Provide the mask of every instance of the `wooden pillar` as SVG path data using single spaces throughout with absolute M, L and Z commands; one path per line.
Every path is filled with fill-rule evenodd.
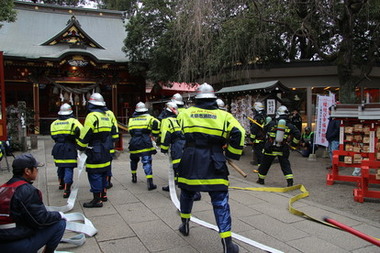
M 312 91 L 311 87 L 307 87 L 306 93 L 306 97 L 307 105 L 306 103 L 307 113 L 307 126 L 311 128 L 309 129 L 313 129 L 311 127 L 313 122 L 312 121 L 313 117 L 312 112 L 313 114 L 312 96 Z
M 112 111 L 117 119 L 118 113 L 118 108 L 117 103 L 118 97 L 117 86 L 118 85 L 114 84 L 112 86 Z
M 40 115 L 39 98 L 39 84 L 37 83 L 33 83 L 33 108 L 35 113 L 34 115 L 35 133 L 35 134 L 39 134 L 40 132 Z

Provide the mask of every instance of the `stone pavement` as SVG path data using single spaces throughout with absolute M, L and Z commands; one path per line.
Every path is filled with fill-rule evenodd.
M 61 244 L 57 250 L 62 251 L 95 253 L 100 252 L 164 252 L 168 253 L 185 252 L 222 252 L 222 246 L 217 232 L 191 222 L 190 233 L 188 237 L 182 236 L 178 231 L 180 220 L 179 214 L 171 201 L 168 193 L 162 191 L 161 187 L 167 185 L 168 158 L 159 153 L 153 157 L 153 165 L 154 181 L 158 188 L 152 191 L 147 190 L 145 175 L 139 163 L 137 184 L 132 184 L 129 166 L 128 153 L 125 149 L 113 163 L 113 186 L 108 193 L 109 201 L 104 203 L 104 208 L 84 209 L 82 203 L 91 199 L 86 173 L 81 176 L 77 201 L 72 212 L 81 212 L 92 221 L 99 232 L 94 237 L 88 238 L 83 246 L 77 247 Z M 232 212 L 233 232 L 283 252 L 353 252 L 357 253 L 366 252 L 379 252 L 379 248 L 361 239 L 346 232 L 291 214 L 287 209 L 289 198 L 300 192 L 277 193 L 249 191 L 230 189 L 230 204 Z M 38 148 L 30 151 L 39 161 L 46 163 L 46 168 L 41 168 L 38 180 L 34 183 L 43 193 L 45 205 L 58 206 L 64 206 L 67 200 L 62 198 L 63 191 L 58 190 L 56 170 L 50 153 L 53 143 L 49 136 L 38 136 Z M 317 218 L 328 216 L 369 235 L 380 237 L 380 224 L 351 214 L 310 201 L 306 198 L 298 201 L 293 204 L 295 208 Z M 193 216 L 210 223 L 215 224 L 210 198 L 206 193 L 202 193 L 202 200 L 194 203 Z M 230 169 L 230 178 L 231 186 L 244 187 L 259 187 L 261 186 L 240 176 L 234 170 Z M 240 252 L 266 252 L 235 239 L 234 240 L 240 247 Z M 5 158 L 1 161 L 0 182 L 5 182 L 12 174 L 6 170 Z M 309 166 L 324 166 L 324 164 L 309 163 Z M 239 163 L 242 168 L 248 171 L 243 164 Z M 14 158 L 8 157 L 10 164 Z M 128 146 L 125 139 L 124 147 Z M 71 236 L 68 232 L 65 237 Z

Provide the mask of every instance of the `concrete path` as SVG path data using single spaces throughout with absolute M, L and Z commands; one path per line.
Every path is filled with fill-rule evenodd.
M 110 253 L 115 252 L 164 252 L 168 253 L 185 252 L 222 252 L 222 246 L 217 232 L 206 228 L 192 222 L 189 237 L 184 237 L 178 231 L 180 220 L 179 214 L 171 201 L 168 193 L 162 191 L 161 187 L 167 185 L 168 158 L 160 153 L 154 156 L 153 164 L 154 182 L 158 186 L 157 190 L 148 191 L 144 173 L 139 163 L 137 184 L 132 183 L 129 165 L 128 152 L 124 150 L 113 163 L 113 188 L 109 190 L 108 195 L 109 201 L 104 203 L 104 208 L 84 209 L 82 203 L 92 199 L 86 173 L 81 174 L 77 202 L 72 212 L 81 212 L 92 221 L 99 232 L 94 237 L 88 238 L 84 245 L 76 248 L 62 244 L 57 250 L 62 251 L 95 253 L 100 252 Z M 230 204 L 232 212 L 233 232 L 268 246 L 284 252 L 335 252 L 353 252 L 357 253 L 368 252 L 380 252 L 380 248 L 346 232 L 291 214 L 287 209 L 289 198 L 301 192 L 278 193 L 249 191 L 230 189 Z M 50 153 L 53 143 L 49 136 L 38 136 L 38 148 L 30 151 L 39 161 L 46 163 L 46 168 L 41 168 L 38 180 L 34 183 L 43 193 L 44 200 L 46 205 L 57 206 L 65 205 L 66 199 L 62 198 L 63 191 L 58 190 L 56 170 Z M 317 218 L 328 216 L 371 236 L 380 238 L 380 224 L 376 222 L 311 201 L 306 198 L 296 202 L 293 206 L 299 210 Z M 211 203 L 207 193 L 202 193 L 202 200 L 194 203 L 193 216 L 210 223 L 215 224 Z M 261 187 L 251 180 L 245 179 L 230 168 L 230 178 L 231 186 L 242 187 Z M 265 252 L 240 241 L 234 240 L 240 247 L 240 252 Z M 11 172 L 7 172 L 4 158 L 1 163 L 0 182 L 4 182 L 11 177 Z M 241 160 L 238 164 L 247 172 L 251 170 L 246 158 L 244 165 Z M 307 163 L 313 167 L 326 165 L 322 163 Z M 8 157 L 10 164 L 14 158 Z M 273 179 L 277 173 L 272 172 Z M 68 232 L 64 237 L 71 236 Z M 296 183 L 302 180 L 297 178 Z M 128 143 L 124 142 L 125 148 Z

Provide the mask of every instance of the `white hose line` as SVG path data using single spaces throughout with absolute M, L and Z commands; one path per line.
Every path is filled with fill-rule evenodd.
M 172 201 L 176 208 L 180 211 L 180 203 L 178 199 L 175 187 L 174 176 L 174 171 L 172 166 L 171 159 L 169 159 L 170 164 L 168 172 L 169 189 L 170 193 L 170 197 Z M 232 237 L 238 240 L 257 248 L 264 250 L 268 252 L 277 253 L 283 253 L 282 251 L 275 249 L 255 241 L 235 233 L 232 233 Z M 214 225 L 199 219 L 193 216 L 191 216 L 190 220 L 200 225 L 214 230 L 218 232 L 219 231 L 218 227 Z
M 58 211 L 64 213 L 64 217 L 66 220 L 66 230 L 79 233 L 79 234 L 70 238 L 62 238 L 61 242 L 75 245 L 80 246 L 84 244 L 86 240 L 85 235 L 90 236 L 94 236 L 98 231 L 94 226 L 92 222 L 88 219 L 81 213 L 65 213 L 73 209 L 77 197 L 79 186 L 79 180 L 82 173 L 85 167 L 85 163 L 88 156 L 83 152 L 79 157 L 78 162 L 77 175 L 73 185 L 70 195 L 65 206 L 58 207 L 52 206 L 46 206 L 47 210 L 52 211 Z

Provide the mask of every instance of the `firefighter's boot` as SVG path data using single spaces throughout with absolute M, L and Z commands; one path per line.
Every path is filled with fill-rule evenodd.
M 103 207 L 103 204 L 101 198 L 101 194 L 100 192 L 98 193 L 93 193 L 93 197 L 94 197 L 92 201 L 83 204 L 83 207 L 88 208 L 94 208 Z
M 223 252 L 226 253 L 237 253 L 239 252 L 239 248 L 238 245 L 234 244 L 232 241 L 232 237 L 226 237 L 221 239 L 223 247 Z
M 264 179 L 260 178 L 257 178 L 259 179 L 255 182 L 262 185 L 266 184 L 265 183 Z
M 137 183 L 137 175 L 134 173 L 132 173 L 132 183 Z
M 59 190 L 63 190 L 65 188 L 64 183 L 64 179 L 62 178 L 58 178 L 59 186 Z
M 153 178 L 148 178 L 147 181 L 147 186 L 149 191 L 156 189 L 158 187 L 154 184 L 153 183 Z
M 108 200 L 107 193 L 107 189 L 105 188 L 101 194 L 101 198 L 102 202 L 107 202 Z
M 181 218 L 182 222 L 182 223 L 179 228 L 179 230 L 184 236 L 188 236 L 189 234 L 189 223 L 190 219 L 188 218 Z
M 113 187 L 113 184 L 111 182 L 111 176 L 107 176 L 107 184 L 106 189 L 109 189 Z
M 200 201 L 201 199 L 201 193 L 200 192 L 196 192 L 193 197 L 193 201 Z
M 293 186 L 293 179 L 287 179 L 287 187 Z
M 69 198 L 69 197 L 71 193 L 71 189 L 72 183 L 67 183 L 69 184 L 64 184 L 64 189 L 63 198 Z

